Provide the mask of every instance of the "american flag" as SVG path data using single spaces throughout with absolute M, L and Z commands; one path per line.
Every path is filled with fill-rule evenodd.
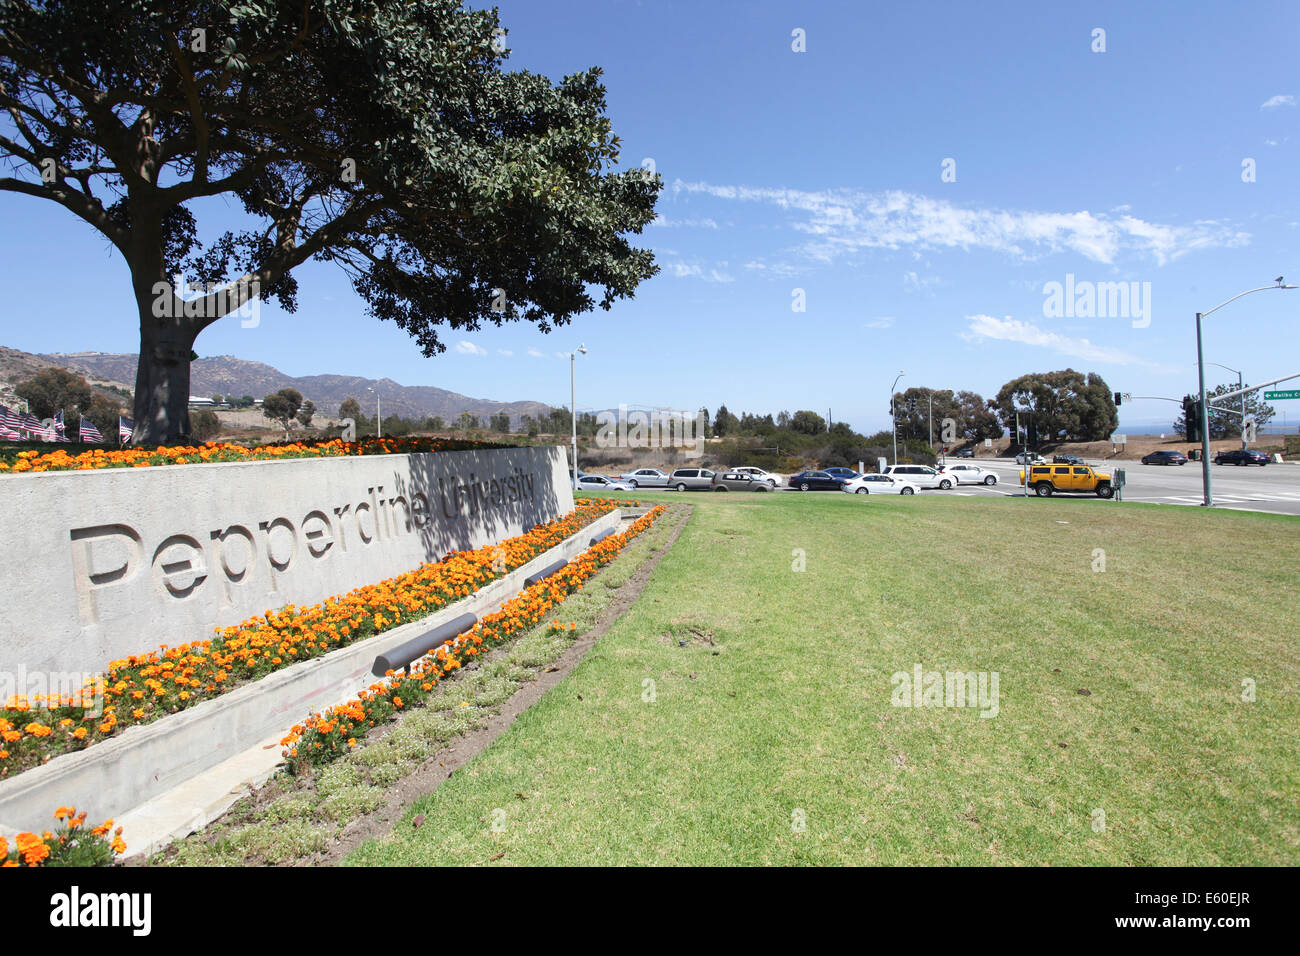
M 131 440 L 133 433 L 133 422 L 131 419 L 119 416 L 119 438 L 120 442 L 127 442 Z
M 19 441 L 22 437 L 20 433 L 11 429 L 0 422 L 0 440 L 13 441 Z
M 82 442 L 97 443 L 104 443 L 104 438 L 95 425 L 83 416 L 80 420 L 79 429 L 79 437 Z
M 61 409 L 56 415 L 54 419 L 54 437 L 51 439 L 58 442 L 68 442 L 69 440 L 66 434 L 63 411 Z
M 9 431 L 16 432 L 24 427 L 23 418 L 19 413 L 11 409 L 6 406 L 0 405 L 0 426 Z
M 23 414 L 20 426 L 22 430 L 34 434 L 44 434 L 44 428 L 40 420 L 36 418 L 32 413 L 28 412 Z

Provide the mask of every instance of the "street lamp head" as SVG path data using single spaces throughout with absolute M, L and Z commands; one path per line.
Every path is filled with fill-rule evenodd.
M 587 354 L 587 350 L 584 343 L 579 346 L 577 350 L 579 354 Z

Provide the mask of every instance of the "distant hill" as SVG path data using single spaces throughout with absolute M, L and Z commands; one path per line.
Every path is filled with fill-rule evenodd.
M 67 367 L 64 363 L 53 359 L 0 346 L 0 404 L 14 404 L 13 386 L 30 378 L 45 368 L 62 366 Z M 101 393 L 125 406 L 129 405 L 129 396 L 133 393 L 134 367 L 132 363 L 130 378 L 121 380 L 109 375 L 83 373 L 95 391 Z
M 330 374 L 294 377 L 264 363 L 243 360 L 232 356 L 198 358 L 191 366 L 191 396 L 233 395 L 259 398 L 283 388 L 295 388 L 315 404 L 321 416 L 335 417 L 342 402 L 351 396 L 359 400 L 366 413 L 373 414 L 374 395 L 366 390 L 373 387 L 381 397 L 384 414 L 413 418 L 439 416 L 449 422 L 466 411 L 485 420 L 489 415 L 506 412 L 515 426 L 524 415 L 536 417 L 548 413 L 549 405 L 533 401 L 506 402 L 470 397 L 432 386 L 404 386 L 390 379 L 374 380 L 356 376 Z M 137 358 L 135 354 L 84 352 L 34 355 L 0 347 L 0 382 L 13 383 L 49 365 L 59 365 L 81 373 L 94 382 L 104 382 L 131 389 L 135 380 Z

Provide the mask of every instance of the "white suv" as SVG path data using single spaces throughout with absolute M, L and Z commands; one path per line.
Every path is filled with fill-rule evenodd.
M 977 465 L 956 463 L 947 465 L 943 468 L 943 473 L 953 476 L 959 484 L 964 483 L 980 483 L 991 486 L 997 483 L 998 479 L 996 473 Z
M 781 476 L 768 472 L 761 468 L 754 466 L 744 466 L 731 469 L 735 473 L 747 475 L 756 480 L 766 482 L 773 488 L 778 487 L 782 482 Z
M 888 467 L 881 473 L 910 482 L 921 488 L 949 490 L 958 482 L 955 478 L 928 466 L 916 465 L 896 465 Z

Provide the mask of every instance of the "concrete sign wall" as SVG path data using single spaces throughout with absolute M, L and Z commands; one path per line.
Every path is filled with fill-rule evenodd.
M 287 604 L 308 605 L 409 570 L 452 551 L 479 547 L 523 532 L 574 508 L 564 453 L 558 446 L 423 454 L 188 465 L 0 477 L 0 672 L 100 672 L 110 661 L 168 645 L 210 638 L 214 627 L 231 625 Z

